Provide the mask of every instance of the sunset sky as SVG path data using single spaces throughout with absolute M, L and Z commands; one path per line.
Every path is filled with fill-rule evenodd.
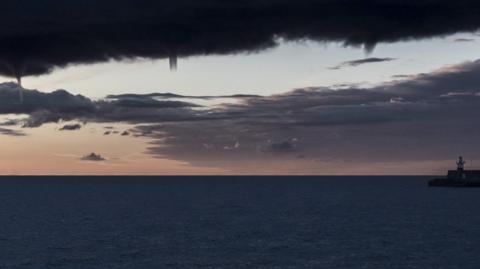
M 353 0 L 325 0 L 203 1 L 201 5 L 192 0 L 170 1 L 129 0 L 111 1 L 44 1 L 24 0 L 2 6 L 0 36 L 0 174 L 143 174 L 147 175 L 178 174 L 318 174 L 322 175 L 441 174 L 455 165 L 454 160 L 461 154 L 466 159 L 468 168 L 480 168 L 479 136 L 480 95 L 480 4 L 472 0 L 449 1 Z M 177 70 L 172 70 L 168 62 L 177 58 Z

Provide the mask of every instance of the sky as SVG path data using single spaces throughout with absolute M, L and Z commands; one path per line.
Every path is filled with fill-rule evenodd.
M 477 17 L 480 5 L 474 1 L 430 1 L 370 0 L 362 2 L 346 0 L 189 1 L 69 1 L 45 0 L 43 4 L 30 0 L 23 0 L 4 7 L 8 15 L 0 19 L 0 141 L 0 174 L 58 175 L 221 175 L 225 174 L 358 175 L 439 175 L 455 167 L 455 160 L 460 154 L 467 159 L 467 168 L 480 168 L 478 145 L 480 106 L 480 21 Z
M 416 41 L 405 41 L 392 44 L 379 44 L 374 51 L 367 53 L 360 47 L 346 47 L 340 43 L 322 43 L 307 41 L 282 42 L 278 47 L 257 53 L 228 55 L 197 56 L 179 59 L 178 70 L 173 73 L 169 68 L 168 59 L 158 60 L 141 59 L 134 61 L 112 61 L 105 63 L 75 66 L 59 70 L 47 75 L 36 77 L 27 77 L 22 81 L 25 87 L 48 91 L 59 89 L 67 89 L 72 92 L 100 99 L 106 95 L 133 92 L 137 93 L 170 92 L 186 95 L 202 95 L 251 94 L 268 95 L 281 93 L 292 89 L 313 86 L 331 86 L 347 82 L 373 84 L 392 80 L 392 76 L 402 74 L 407 75 L 433 71 L 445 65 L 476 59 L 478 53 L 480 36 L 470 33 L 461 33 L 447 37 Z M 395 59 L 381 64 L 364 65 L 353 68 L 346 67 L 338 70 L 331 69 L 345 61 L 374 57 L 389 57 Z M 3 77 L 2 82 L 12 81 L 10 77 Z M 460 39 L 472 39 L 472 41 L 456 41 Z

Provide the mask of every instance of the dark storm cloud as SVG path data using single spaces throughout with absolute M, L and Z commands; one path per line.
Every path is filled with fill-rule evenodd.
M 1 128 L 0 126 L 0 135 L 17 136 L 25 136 L 25 133 L 24 133 L 20 131 L 10 129 L 6 128 Z
M 105 161 L 106 159 L 100 155 L 95 153 L 91 153 L 81 158 L 81 160 L 88 161 Z
M 19 0 L 3 2 L 0 20 L 0 74 L 16 77 L 45 74 L 68 65 L 101 62 L 113 59 L 158 58 L 169 58 L 174 66 L 178 57 L 214 54 L 227 54 L 258 51 L 276 46 L 279 40 L 303 40 L 307 39 L 323 42 L 334 41 L 371 50 L 379 42 L 393 42 L 401 40 L 427 38 L 477 30 L 480 25 L 480 3 L 475 0 L 421 0 L 415 1 L 393 0 L 261 0 L 244 0 L 240 1 L 208 0 L 204 1 L 184 0 L 169 1 L 163 0 L 92 0 L 74 1 L 52 0 Z
M 465 38 L 458 38 L 453 41 L 458 42 L 471 42 L 475 41 L 475 39 Z
M 76 113 L 81 114 L 93 110 L 94 106 L 90 100 L 80 95 L 73 95 L 64 90 L 58 90 L 50 93 L 46 93 L 33 90 L 23 91 L 23 102 L 19 102 L 19 92 L 24 89 L 18 87 L 18 85 L 11 83 L 0 84 L 0 113 L 3 114 L 13 113 L 17 114 L 26 113 L 31 113 L 42 110 L 46 110 L 60 114 L 64 113 L 67 114 L 74 114 Z
M 37 127 L 47 122 L 55 122 L 61 119 L 68 120 L 95 112 L 95 104 L 89 99 L 80 95 L 73 95 L 64 90 L 59 90 L 49 93 L 40 92 L 36 90 L 26 90 L 13 83 L 0 84 L 0 114 L 29 114 L 28 120 L 12 120 L 13 123 L 23 122 L 25 127 Z M 22 95 L 21 102 L 19 98 L 20 92 Z
M 111 95 L 106 98 L 111 101 L 114 105 L 119 107 L 134 108 L 136 107 L 141 108 L 171 108 L 192 107 L 198 107 L 200 106 L 195 104 L 179 101 L 161 101 L 154 98 L 158 96 L 154 94 L 146 95 L 124 94 L 126 95 Z
M 144 99 L 148 100 L 165 99 L 209 99 L 232 98 L 249 98 L 260 97 L 259 95 L 245 94 L 221 95 L 217 95 L 213 96 L 209 95 L 199 96 L 186 95 L 182 95 L 166 92 L 168 93 L 162 93 L 140 94 L 129 94 L 109 95 L 105 98 L 116 100 L 114 99 L 127 100 L 131 99 L 136 100 L 140 100 Z M 184 106 L 196 106 L 191 104 L 190 104 Z
M 78 130 L 82 128 L 82 125 L 78 124 L 67 124 L 63 126 L 58 130 L 63 131 L 71 131 Z
M 21 124 L 25 127 L 38 127 L 45 123 L 74 120 L 115 121 L 144 122 L 175 121 L 198 119 L 198 113 L 193 113 L 192 108 L 201 107 L 195 104 L 180 101 L 158 100 L 152 97 L 144 96 L 112 96 L 103 100 L 93 101 L 88 98 L 81 95 L 73 95 L 64 90 L 58 90 L 48 93 L 24 89 L 13 83 L 0 84 L 0 114 L 27 114 L 28 118 L 12 120 L 10 122 L 11 125 Z M 78 129 L 77 124 L 72 125 L 68 124 L 59 130 L 74 130 Z M 19 94 L 20 90 L 23 94 L 23 101 L 19 102 Z
M 354 67 L 360 65 L 368 64 L 372 63 L 387 62 L 392 61 L 397 59 L 393 58 L 378 58 L 373 57 L 369 58 L 366 58 L 357 60 L 347 61 L 340 64 L 336 66 L 329 68 L 329 69 L 333 70 L 337 70 L 346 67 Z
M 294 152 L 297 148 L 297 140 L 298 139 L 294 138 L 293 139 L 289 139 L 284 141 L 276 142 L 268 141 L 268 145 L 265 149 L 266 152 L 271 152 L 276 154 L 289 153 Z
M 392 78 L 395 79 L 405 79 L 410 77 L 410 75 L 404 75 L 398 74 L 400 75 L 393 75 Z
M 207 165 L 224 160 L 238 161 L 267 160 L 273 158 L 309 159 L 327 161 L 332 159 L 350 161 L 396 161 L 441 160 L 453 158 L 460 153 L 472 157 L 480 157 L 477 151 L 480 128 L 476 123 L 480 114 L 480 60 L 455 66 L 451 66 L 435 72 L 411 76 L 405 80 L 388 83 L 372 88 L 353 88 L 341 90 L 326 88 L 312 88 L 300 89 L 284 94 L 259 98 L 251 98 L 240 104 L 233 104 L 210 113 L 224 115 L 226 119 L 188 121 L 138 127 L 137 134 L 154 138 L 149 150 L 152 154 L 185 160 L 197 165 Z

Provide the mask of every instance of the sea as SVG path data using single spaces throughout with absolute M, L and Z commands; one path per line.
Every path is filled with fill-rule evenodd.
M 433 188 L 427 186 L 428 177 L 294 177 L 0 177 L 0 268 L 82 268 L 130 268 L 134 269 L 165 268 L 393 268 L 443 268 L 480 269 L 480 188 Z

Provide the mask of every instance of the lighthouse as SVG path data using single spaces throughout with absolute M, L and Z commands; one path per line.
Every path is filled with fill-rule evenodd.
M 448 170 L 447 177 L 443 178 L 435 178 L 429 181 L 428 184 L 429 186 L 440 187 L 480 187 L 480 170 L 465 170 L 464 167 L 466 162 L 461 155 L 456 162 L 457 168 L 456 170 Z
M 456 161 L 457 167 L 457 179 L 461 179 L 465 178 L 464 168 L 465 162 L 462 156 L 459 156 L 457 163 Z

